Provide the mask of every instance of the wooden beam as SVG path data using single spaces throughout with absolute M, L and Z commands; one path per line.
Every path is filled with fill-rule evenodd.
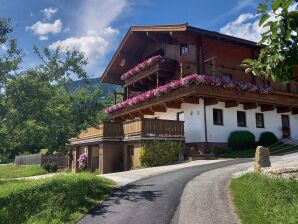
M 293 115 L 297 115 L 298 113 L 298 108 L 292 108 L 292 113 Z
M 184 97 L 182 98 L 182 102 L 192 104 L 199 104 L 199 99 L 201 98 L 193 96 L 188 96 L 190 97 Z
M 150 109 L 144 109 L 146 110 L 141 110 L 142 115 L 154 115 L 154 111 L 153 111 Z
M 274 105 L 260 105 L 261 109 L 261 112 L 272 111 L 277 107 Z
M 225 101 L 225 108 L 238 107 L 239 105 L 239 101 L 233 100 L 228 100 L 230 101 Z
M 155 106 L 151 107 L 151 110 L 155 112 L 166 112 L 167 109 L 166 108 L 164 105 L 158 105 L 160 106 Z
M 206 106 L 214 105 L 218 103 L 219 102 L 218 98 L 205 98 L 204 101 Z
M 248 103 L 243 103 L 244 110 L 256 109 L 258 106 L 258 105 L 259 104 L 250 102 Z
M 181 109 L 181 102 L 171 101 L 173 102 L 166 102 L 165 105 L 166 107 L 176 109 Z
M 137 117 L 142 118 L 143 116 L 143 114 L 139 111 L 131 113 L 131 116 L 135 118 Z
M 289 107 L 281 106 L 277 106 L 277 113 L 286 113 L 291 111 L 291 108 Z

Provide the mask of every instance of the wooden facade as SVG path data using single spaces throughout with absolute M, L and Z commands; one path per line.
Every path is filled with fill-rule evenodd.
M 244 111 L 250 111 L 260 107 L 260 112 L 276 111 L 277 114 L 289 113 L 293 115 L 298 115 L 298 67 L 295 71 L 294 79 L 286 85 L 264 77 L 256 77 L 251 74 L 246 74 L 240 64 L 245 58 L 256 58 L 261 48 L 254 42 L 189 26 L 185 24 L 177 25 L 150 26 L 135 26 L 130 28 L 103 74 L 100 82 L 122 85 L 124 89 L 124 100 L 128 100 L 145 92 L 167 84 L 175 80 L 179 80 L 191 74 L 202 74 L 237 81 L 245 81 L 257 86 L 271 86 L 272 92 L 268 94 L 262 94 L 254 92 L 242 92 L 231 89 L 207 85 L 206 84 L 198 85 L 182 86 L 163 94 L 151 97 L 144 101 L 126 106 L 108 113 L 110 118 L 114 122 L 101 124 L 96 128 L 91 128 L 84 132 L 76 139 L 72 139 L 70 145 L 81 145 L 93 139 L 99 142 L 108 140 L 118 142 L 111 151 L 117 148 L 122 148 L 122 155 L 126 158 L 139 153 L 133 150 L 140 147 L 140 139 L 174 139 L 183 141 L 185 136 L 183 121 L 155 119 L 155 114 L 166 113 L 170 110 L 180 111 L 182 104 L 204 105 L 204 125 L 205 139 L 197 144 L 204 145 L 208 142 L 207 135 L 206 107 L 211 107 L 220 103 L 224 103 L 224 108 L 238 108 L 241 104 Z M 145 60 L 157 55 L 162 56 L 161 60 L 142 69 L 135 74 L 125 79 L 121 79 L 121 75 Z M 129 163 L 126 159 L 123 166 L 127 168 Z M 138 164 L 137 160 L 131 164 Z M 145 118 L 149 116 L 151 119 Z

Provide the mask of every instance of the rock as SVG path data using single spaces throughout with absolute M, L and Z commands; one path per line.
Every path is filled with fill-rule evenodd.
M 257 172 L 261 171 L 261 168 L 266 167 L 270 167 L 271 165 L 270 158 L 270 154 L 269 149 L 261 146 L 258 146 L 256 150 L 255 157 L 254 171 Z

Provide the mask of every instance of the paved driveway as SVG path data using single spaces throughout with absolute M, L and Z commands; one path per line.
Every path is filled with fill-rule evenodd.
M 180 198 L 187 183 L 195 177 L 208 171 L 225 167 L 235 164 L 246 162 L 248 160 L 231 160 L 208 164 L 204 165 L 194 166 L 173 171 L 142 179 L 122 187 L 117 190 L 101 205 L 95 208 L 80 221 L 79 224 L 86 223 L 91 224 L 95 223 L 106 224 L 151 224 L 176 223 L 177 219 L 177 215 L 175 212 L 180 202 Z

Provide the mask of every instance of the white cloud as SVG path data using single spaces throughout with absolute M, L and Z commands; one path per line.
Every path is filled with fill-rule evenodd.
M 257 42 L 261 39 L 261 33 L 262 33 L 267 30 L 265 29 L 267 28 L 259 27 L 259 21 L 260 17 L 257 14 L 246 13 L 239 15 L 235 20 L 228 23 L 219 30 L 219 32 L 229 35 L 234 36 L 241 38 L 246 39 Z M 279 18 L 274 16 L 271 11 L 271 13 L 269 13 L 270 17 L 268 20 L 275 21 L 279 19 Z M 296 3 L 289 7 L 289 11 L 293 11 L 296 10 L 298 4 Z M 277 10 L 276 13 L 280 13 L 280 10 Z
M 259 41 L 261 37 L 261 28 L 258 27 L 259 20 L 258 16 L 250 13 L 244 13 L 246 14 L 241 14 L 237 19 L 231 22 L 230 22 L 223 27 L 221 28 L 219 32 L 229 35 L 254 41 Z
M 50 8 L 46 8 L 42 10 L 41 10 L 45 18 L 49 20 L 50 18 L 51 20 L 51 18 L 54 14 L 58 12 L 58 9 L 56 8 L 48 7 Z
M 87 58 L 92 60 L 97 59 L 102 59 L 106 52 L 106 50 L 108 46 L 108 41 L 107 41 L 101 37 L 97 36 L 86 36 L 82 37 L 78 37 L 80 38 L 73 37 L 58 41 L 49 45 L 49 48 L 53 50 L 57 48 L 59 46 L 61 50 L 65 52 L 69 49 L 75 49 L 85 53 L 85 55 Z
M 56 34 L 60 33 L 62 28 L 62 22 L 59 18 L 52 23 L 44 23 L 40 21 L 37 22 L 31 26 L 29 27 L 28 25 L 26 28 L 27 31 L 31 31 L 35 34 L 38 35 L 40 40 L 47 40 L 48 38 L 48 36 L 47 36 L 49 33 Z
M 72 36 L 63 40 L 60 40 L 49 45 L 49 49 L 55 49 L 56 47 L 60 47 L 62 51 L 74 48 L 84 53 L 88 59 L 88 67 L 87 69 L 91 76 L 95 73 L 97 73 L 102 70 L 100 67 L 105 55 L 114 48 L 116 47 L 115 42 L 120 31 L 112 26 L 112 24 L 115 20 L 126 12 L 130 7 L 130 0 L 89 0 L 87 1 L 82 1 L 82 4 L 77 11 L 72 14 L 77 15 L 81 15 L 73 20 L 75 27 L 72 31 Z

